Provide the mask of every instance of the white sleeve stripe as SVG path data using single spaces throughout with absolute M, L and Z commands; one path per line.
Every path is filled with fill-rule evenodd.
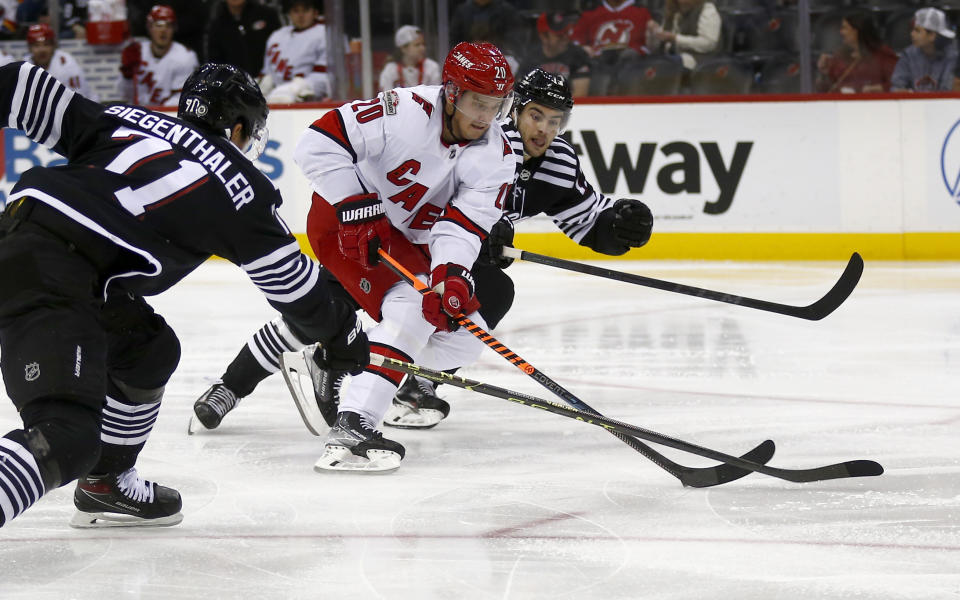
M 23 130 L 29 138 L 47 147 L 53 146 L 60 140 L 63 117 L 67 107 L 73 97 L 74 93 L 40 68 L 25 63 L 21 66 L 16 89 L 12 100 L 8 121 L 9 127 Z
M 32 138 L 36 135 L 35 126 L 43 117 L 45 112 L 41 107 L 45 106 L 46 95 L 51 87 L 51 78 L 40 72 L 33 80 L 32 84 L 29 84 L 31 89 L 29 98 L 28 111 L 24 125 L 24 131 Z
M 545 160 L 536 173 L 542 173 L 569 180 L 571 184 L 576 180 L 577 170 L 566 165 L 553 162 L 548 164 Z
M 248 272 L 251 276 L 258 270 L 266 267 L 270 267 L 288 255 L 301 252 L 297 241 L 293 241 L 288 244 L 267 255 L 248 263 L 241 265 L 244 270 Z
M 49 147 L 56 145 L 59 141 L 61 134 L 64 113 L 76 93 L 72 90 L 64 88 L 64 92 L 61 97 L 57 105 L 53 120 L 53 127 L 47 138 L 43 143 Z
M 67 90 L 64 86 L 57 86 L 53 94 L 52 104 L 56 107 L 54 114 L 47 112 L 43 122 L 36 133 L 42 144 L 51 147 L 59 141 L 60 133 L 60 126 L 54 127 L 55 123 L 62 123 L 62 116 L 68 103 L 63 103 L 63 98 Z
M 20 111 L 20 129 L 28 130 L 33 121 L 36 117 L 35 105 L 37 92 L 37 80 L 36 73 L 32 72 L 27 75 L 27 81 L 22 84 L 27 88 L 27 99 Z
M 248 273 L 249 277 L 256 282 L 268 282 L 281 280 L 289 276 L 289 273 L 300 269 L 306 258 L 304 255 L 295 255 L 290 257 L 285 262 L 277 264 L 274 268 L 260 270 L 255 273 Z
M 319 270 L 311 262 L 306 279 L 298 287 L 291 289 L 286 293 L 277 293 L 261 289 L 267 299 L 279 302 L 286 303 L 293 302 L 301 298 L 313 290 L 319 279 Z
M 8 127 L 14 129 L 19 129 L 19 113 L 25 91 L 25 87 L 22 82 L 24 71 L 29 71 L 31 65 L 25 63 L 21 66 L 16 89 L 11 103 L 10 112 L 8 119 Z
M 310 264 L 308 260 L 304 259 L 290 265 L 284 270 L 285 272 L 279 276 L 273 277 L 251 277 L 251 279 L 256 285 L 262 289 L 269 288 L 274 289 L 294 286 L 297 280 L 301 279 L 310 268 Z
M 538 171 L 533 177 L 533 179 L 543 181 L 562 188 L 568 189 L 572 187 L 572 180 L 568 179 L 563 179 L 559 177 L 555 177 L 542 172 L 543 171 Z

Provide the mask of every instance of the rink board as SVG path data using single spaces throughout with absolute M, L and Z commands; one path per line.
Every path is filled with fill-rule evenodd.
M 843 259 L 855 249 L 869 259 L 960 259 L 960 100 L 951 97 L 911 98 L 878 96 L 853 100 L 834 97 L 814 100 L 797 96 L 768 101 L 731 102 L 671 101 L 665 103 L 586 101 L 577 107 L 567 131 L 589 181 L 610 197 L 638 197 L 650 206 L 656 218 L 654 236 L 646 248 L 628 253 L 627 259 Z M 301 132 L 330 108 L 317 105 L 304 108 L 275 107 L 269 118 L 270 141 L 258 164 L 285 196 L 281 213 L 294 231 L 303 233 L 311 190 L 291 158 Z M 37 164 L 55 164 L 57 157 L 17 132 L 5 130 L 0 150 L 0 197 L 7 193 L 21 172 Z M 524 248 L 570 258 L 596 256 L 566 239 L 546 217 L 526 221 L 517 228 Z

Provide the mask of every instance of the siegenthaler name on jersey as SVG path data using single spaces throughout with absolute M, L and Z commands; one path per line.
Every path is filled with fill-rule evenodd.
M 226 191 L 231 198 L 237 210 L 254 199 L 254 192 L 251 185 L 243 174 L 224 154 L 205 141 L 202 134 L 183 124 L 164 118 L 140 108 L 122 105 L 115 105 L 104 110 L 108 114 L 113 115 L 139 127 L 147 133 L 168 141 L 188 151 L 196 157 L 200 163 L 224 185 Z

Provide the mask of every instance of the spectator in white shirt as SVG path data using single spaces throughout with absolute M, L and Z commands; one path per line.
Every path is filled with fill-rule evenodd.
M 379 82 L 379 90 L 383 91 L 395 88 L 410 87 L 421 85 L 439 85 L 441 80 L 440 65 L 435 61 L 426 57 L 426 47 L 424 37 L 420 28 L 412 25 L 404 25 L 396 31 L 394 40 L 397 50 L 391 60 L 386 63 L 380 75 Z

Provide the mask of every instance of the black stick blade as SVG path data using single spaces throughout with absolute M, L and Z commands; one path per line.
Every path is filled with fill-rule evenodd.
M 855 460 L 826 466 L 809 469 L 787 469 L 769 468 L 768 474 L 798 483 L 802 483 L 844 478 L 875 476 L 883 475 L 884 469 L 879 463 L 869 460 Z
M 699 488 L 711 487 L 739 479 L 753 472 L 730 464 L 722 464 L 715 467 L 699 468 L 683 468 L 677 476 L 684 486 Z M 765 464 L 773 457 L 776 448 L 773 440 L 767 440 L 739 458 L 760 464 Z
M 833 312 L 852 294 L 860 279 L 864 269 L 864 262 L 859 253 L 854 252 L 841 276 L 831 290 L 819 300 L 812 304 L 801 309 L 802 314 L 796 315 L 809 320 L 821 320 Z

